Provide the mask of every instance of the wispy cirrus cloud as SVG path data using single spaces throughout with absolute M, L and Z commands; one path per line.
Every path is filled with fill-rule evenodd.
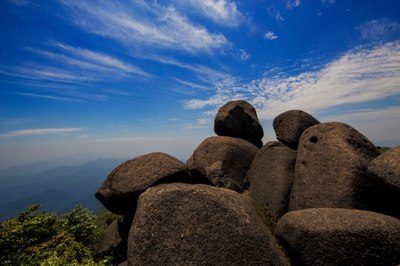
M 0 137 L 5 138 L 23 136 L 41 135 L 45 135 L 61 133 L 66 133 L 82 131 L 82 129 L 80 128 L 41 128 L 37 129 L 28 129 L 12 131 L 0 134 Z
M 236 27 L 240 25 L 244 21 L 244 17 L 237 8 L 237 4 L 233 1 L 227 0 L 178 0 L 175 2 L 181 5 L 190 7 L 193 12 L 196 12 L 210 19 L 216 23 L 225 26 L 232 27 Z
M 317 71 L 304 72 L 297 75 L 285 77 L 280 76 L 274 77 L 266 77 L 243 83 L 239 80 L 233 79 L 215 85 L 215 93 L 212 97 L 205 99 L 191 99 L 184 104 L 186 109 L 205 109 L 205 114 L 214 114 L 217 107 L 230 100 L 239 99 L 244 99 L 257 106 L 260 119 L 271 119 L 282 112 L 292 109 L 301 109 L 311 113 L 322 115 L 333 108 L 348 105 L 354 105 L 371 102 L 390 97 L 400 97 L 400 52 L 400 41 L 369 47 L 363 46 L 346 52 Z M 353 108 L 350 112 L 354 114 L 357 110 Z
M 75 102 L 79 102 L 80 100 L 73 98 L 64 97 L 60 96 L 49 95 L 41 94 L 32 93 L 20 92 L 16 92 L 15 94 L 23 96 L 38 98 L 48 99 L 53 100 L 62 101 Z
M 25 47 L 25 50 L 43 57 L 47 60 L 40 63 L 27 62 L 20 66 L 6 67 L 0 70 L 1 75 L 13 76 L 29 80 L 36 80 L 48 82 L 53 82 L 53 87 L 57 83 L 70 83 L 83 85 L 109 78 L 123 78 L 135 76 L 145 78 L 152 76 L 140 68 L 119 59 L 113 56 L 83 48 L 75 47 L 55 41 L 52 41 L 47 49 L 29 47 Z
M 377 42 L 383 42 L 392 40 L 399 39 L 400 33 L 400 22 L 398 21 L 390 20 L 386 18 L 381 19 L 368 21 L 356 27 L 356 29 L 361 33 L 361 38 L 367 41 Z
M 167 50 L 181 51 L 192 54 L 199 53 L 211 53 L 218 49 L 231 45 L 222 33 L 211 33 L 207 28 L 192 22 L 172 5 L 165 6 L 156 2 L 134 1 L 127 2 L 111 1 L 64 1 L 59 1 L 65 6 L 72 22 L 84 30 L 88 32 L 113 39 L 129 47 L 145 49 L 152 48 Z

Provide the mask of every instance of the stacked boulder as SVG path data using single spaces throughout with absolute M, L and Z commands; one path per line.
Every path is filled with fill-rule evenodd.
M 400 222 L 399 218 L 400 172 L 400 148 L 394 149 L 378 157 L 377 149 L 367 138 L 350 126 L 342 123 L 321 123 L 309 114 L 299 110 L 292 110 L 275 117 L 273 124 L 278 141 L 272 141 L 262 144 L 263 131 L 254 107 L 244 101 L 232 101 L 221 107 L 216 115 L 214 129 L 217 135 L 206 139 L 198 146 L 185 164 L 165 153 L 152 153 L 135 158 L 122 164 L 112 171 L 97 191 L 96 196 L 107 209 L 123 216 L 107 228 L 106 236 L 100 246 L 102 251 L 118 246 L 123 254 L 118 260 L 129 265 L 395 265 L 400 264 Z

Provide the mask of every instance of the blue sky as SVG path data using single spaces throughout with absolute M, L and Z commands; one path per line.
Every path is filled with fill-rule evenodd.
M 398 146 L 400 139 L 400 0 L 373 1 L 325 0 L 236 1 L 232 0 L 98 1 L 60 1 L 0 0 L 0 168 L 76 154 L 85 154 L 88 158 L 109 157 L 132 157 L 154 151 L 163 151 L 185 160 L 203 139 L 213 134 L 213 120 L 217 109 L 229 100 L 244 99 L 255 105 L 265 132 L 264 142 L 275 139 L 271 120 L 282 112 L 292 109 L 300 109 L 310 113 L 323 122 L 338 121 L 349 123 L 378 145 Z

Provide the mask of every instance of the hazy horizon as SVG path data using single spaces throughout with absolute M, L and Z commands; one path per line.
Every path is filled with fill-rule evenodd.
M 244 1 L 229 0 L 103 1 L 67 1 L 4 0 L 0 2 L 0 29 L 2 36 L 0 44 L 0 169 L 15 165 L 21 165 L 82 154 L 89 158 L 130 158 L 155 151 L 166 152 L 182 160 L 188 157 L 203 139 L 214 134 L 213 121 L 217 109 L 229 100 L 242 99 L 254 104 L 265 133 L 264 142 L 276 139 L 271 123 L 275 116 L 287 110 L 298 109 L 308 112 L 322 122 L 337 121 L 350 124 L 378 146 L 400 146 L 400 30 L 400 0 L 379 1 L 331 0 L 309 1 L 298 0 Z

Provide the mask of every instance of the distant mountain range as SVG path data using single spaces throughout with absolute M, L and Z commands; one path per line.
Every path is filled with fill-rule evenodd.
M 36 203 L 40 203 L 43 209 L 50 212 L 62 213 L 80 204 L 84 207 L 97 211 L 102 209 L 101 205 L 94 196 L 97 189 L 110 172 L 117 166 L 125 160 L 122 159 L 100 159 L 80 165 L 68 166 L 55 166 L 49 162 L 38 163 L 36 164 L 16 167 L 0 170 L 0 222 L 17 215 L 29 205 Z

